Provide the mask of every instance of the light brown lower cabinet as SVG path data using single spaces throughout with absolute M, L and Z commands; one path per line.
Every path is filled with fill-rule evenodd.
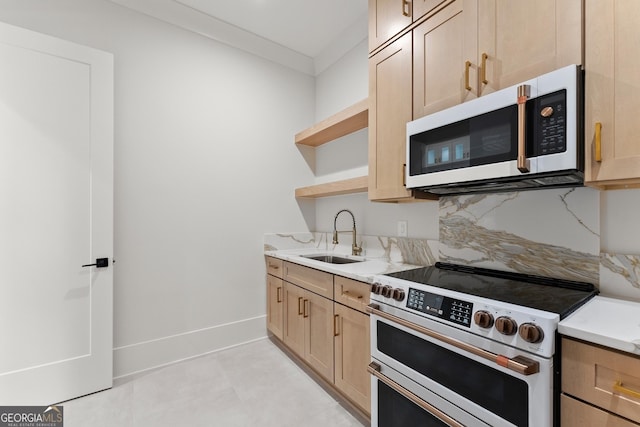
M 640 427 L 640 358 L 634 355 L 576 340 L 562 338 L 562 380 L 561 423 L 562 427 Z
M 563 394 L 561 397 L 561 427 L 618 427 L 638 427 L 639 425 L 616 415 L 585 403 Z
M 274 262 L 268 265 L 267 284 L 267 327 L 288 349 L 315 371 L 364 414 L 370 415 L 370 378 L 366 369 L 370 361 L 370 336 L 369 316 L 365 312 L 365 308 L 369 301 L 370 285 L 288 262 L 284 262 L 281 268 L 273 268 L 278 264 Z M 282 273 L 282 279 L 273 275 Z M 322 295 L 331 295 L 330 299 Z
M 333 302 L 323 297 L 301 288 L 291 283 L 284 282 L 285 296 L 284 343 L 295 353 L 312 367 L 318 373 L 328 381 L 333 383 L 334 373 L 333 322 Z
M 334 303 L 334 309 L 336 326 L 335 337 L 335 386 L 368 414 L 370 414 L 370 377 L 366 367 L 370 362 L 370 353 L 369 316 L 353 309 Z
M 284 314 L 284 283 L 282 279 L 268 274 L 267 277 L 267 328 L 277 337 L 282 340 L 283 338 Z

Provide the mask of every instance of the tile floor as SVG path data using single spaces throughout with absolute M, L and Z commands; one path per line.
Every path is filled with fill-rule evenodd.
M 112 389 L 63 403 L 65 427 L 137 427 L 190 426 L 243 427 L 247 426 L 274 427 L 360 427 L 364 425 L 347 411 L 329 394 L 267 338 L 251 343 L 154 370 L 117 380 Z

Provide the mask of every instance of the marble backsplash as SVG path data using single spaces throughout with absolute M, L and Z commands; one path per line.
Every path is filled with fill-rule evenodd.
M 599 191 L 587 188 L 572 188 L 490 194 L 443 197 L 439 200 L 440 260 L 447 262 L 588 282 L 597 285 L 599 281 L 600 263 Z
M 364 235 L 357 235 L 358 244 L 363 248 L 362 256 L 369 258 L 379 258 L 395 264 L 432 265 L 438 260 L 438 240 Z M 332 244 L 332 233 L 320 232 L 310 232 L 306 233 L 277 233 L 264 235 L 264 251 L 306 249 L 316 249 L 320 252 L 333 252 L 347 254 L 351 253 L 351 233 L 340 233 L 338 244 Z
M 439 202 L 439 240 L 373 236 L 357 236 L 363 248 L 363 255 L 370 258 L 381 258 L 394 263 L 407 263 L 417 265 L 431 265 L 439 261 L 588 282 L 598 286 L 602 295 L 640 302 L 640 254 L 600 253 L 600 192 L 589 188 L 573 188 L 490 194 L 443 197 Z M 340 234 L 340 243 L 334 246 L 331 233 L 315 232 L 311 233 L 266 234 L 264 238 L 264 250 L 314 248 L 321 252 L 335 251 L 339 253 L 350 253 L 351 237 L 349 233 Z
M 627 300 L 631 300 L 640 302 L 640 255 L 635 255 L 608 253 L 603 252 L 600 256 L 600 284 L 599 288 L 602 295 Z

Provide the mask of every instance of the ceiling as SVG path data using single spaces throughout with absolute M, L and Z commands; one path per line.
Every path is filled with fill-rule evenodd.
M 367 16 L 368 0 L 194 0 L 110 0 L 119 4 L 233 46 L 267 58 L 312 75 L 316 75 L 367 37 Z

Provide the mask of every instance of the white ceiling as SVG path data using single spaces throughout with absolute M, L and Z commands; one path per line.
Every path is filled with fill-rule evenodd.
M 116 3 L 250 52 L 312 75 L 316 75 L 367 37 L 367 16 L 368 0 L 110 0 Z

